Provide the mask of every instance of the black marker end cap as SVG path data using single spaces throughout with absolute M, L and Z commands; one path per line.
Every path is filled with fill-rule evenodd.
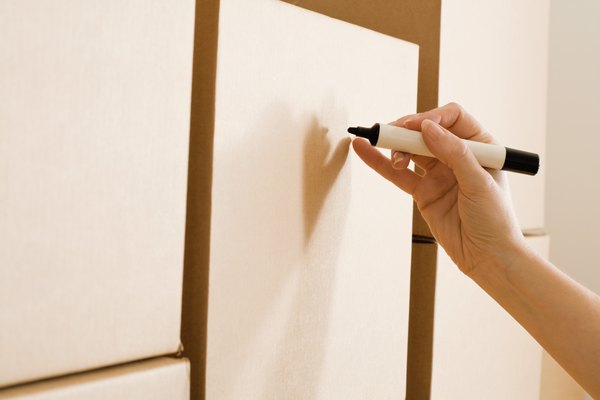
M 502 170 L 517 172 L 529 175 L 535 175 L 539 172 L 540 162 L 539 155 L 534 153 L 514 149 L 506 147 L 506 158 Z

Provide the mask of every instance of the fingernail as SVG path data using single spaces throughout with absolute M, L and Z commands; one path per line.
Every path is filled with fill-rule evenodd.
M 400 164 L 404 158 L 402 154 L 397 152 L 393 154 L 393 167 L 399 167 L 400 165 Z
M 443 129 L 437 124 L 434 122 L 430 120 L 424 120 L 422 123 L 422 130 L 423 134 L 427 135 L 429 139 L 435 140 L 439 139 L 444 133 Z

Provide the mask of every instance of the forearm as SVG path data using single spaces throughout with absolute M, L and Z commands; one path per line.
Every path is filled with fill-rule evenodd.
M 495 267 L 477 271 L 470 277 L 497 301 L 504 308 L 595 398 L 600 398 L 600 297 L 571 279 L 525 246 L 519 246 L 511 259 L 499 260 Z

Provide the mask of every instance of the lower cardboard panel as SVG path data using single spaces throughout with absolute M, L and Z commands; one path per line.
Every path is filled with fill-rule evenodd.
M 16 399 L 23 400 L 102 400 L 106 399 L 117 400 L 189 400 L 189 362 L 185 359 L 177 359 L 165 357 L 104 369 L 98 371 L 83 373 L 63 378 L 59 378 L 17 387 L 0 391 L 0 400 Z
M 435 316 L 431 399 L 539 399 L 540 389 L 542 369 L 542 348 L 513 318 L 478 286 L 457 269 L 441 247 L 438 253 L 437 282 L 435 304 Z M 549 239 L 547 235 L 527 238 L 531 246 L 544 257 L 548 256 Z

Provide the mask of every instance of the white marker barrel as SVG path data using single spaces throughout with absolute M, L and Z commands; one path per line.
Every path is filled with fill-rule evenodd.
M 461 139 L 471 151 L 481 166 L 493 169 L 499 169 L 533 175 L 539 171 L 539 155 L 524 151 L 491 144 Z M 428 157 L 434 157 L 423 140 L 421 132 L 411 130 L 401 127 L 377 123 L 370 128 L 362 127 L 351 127 L 347 129 L 349 133 L 368 139 L 373 146 L 395 150 Z
M 431 157 L 435 157 L 429 150 L 423 140 L 421 132 L 415 131 L 400 127 L 384 124 L 380 124 L 378 139 L 376 145 L 378 147 L 390 149 L 423 156 Z M 502 169 L 505 165 L 507 153 L 507 149 L 502 146 L 461 139 L 470 149 L 481 166 L 494 169 Z

